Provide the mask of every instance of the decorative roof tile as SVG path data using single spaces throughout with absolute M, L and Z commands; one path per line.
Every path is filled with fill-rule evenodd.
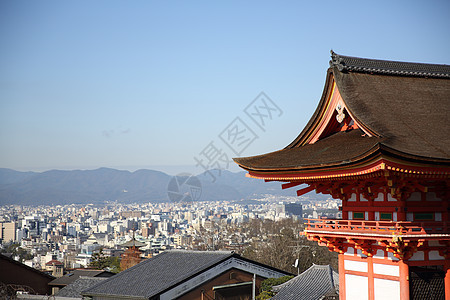
M 406 76 L 428 77 L 443 78 L 450 78 L 450 65 L 416 63 L 396 61 L 378 60 L 339 55 L 332 51 L 331 52 L 331 58 L 330 65 L 331 67 L 335 66 L 342 72 L 357 72 L 379 74 Z
M 338 293 L 339 289 L 339 275 L 328 265 L 317 265 L 313 264 L 312 266 L 301 274 L 286 282 L 278 286 L 274 286 L 273 289 L 277 294 L 271 299 L 278 300 L 288 300 L 292 299 L 301 300 L 319 299 L 323 296 L 331 292 L 335 292 Z

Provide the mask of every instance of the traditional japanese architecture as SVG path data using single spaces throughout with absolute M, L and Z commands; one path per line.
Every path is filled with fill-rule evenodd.
M 231 251 L 204 251 L 170 250 L 161 253 L 134 266 L 82 292 L 83 296 L 95 300 L 121 299 L 136 300 L 148 299 L 153 300 L 195 300 L 252 299 L 252 294 L 258 294 L 263 280 L 269 278 L 277 278 L 291 274 L 245 258 Z
M 133 235 L 132 240 L 126 242 L 120 245 L 121 247 L 125 247 L 127 248 L 123 254 L 121 256 L 120 268 L 123 271 L 137 264 L 142 261 L 142 253 L 139 249 L 139 248 L 144 246 L 147 244 L 137 241 L 135 238 L 135 233 L 133 230 Z
M 342 200 L 342 219 L 307 220 L 304 236 L 339 253 L 340 299 L 445 299 L 450 299 L 450 228 L 449 224 L 450 174 L 450 66 L 367 59 L 344 56 L 332 52 L 331 59 L 321 100 L 310 121 L 296 139 L 282 150 L 262 155 L 235 159 L 238 164 L 247 171 L 249 177 L 283 182 L 282 188 L 297 187 L 299 196 L 311 191 L 330 195 L 334 198 Z

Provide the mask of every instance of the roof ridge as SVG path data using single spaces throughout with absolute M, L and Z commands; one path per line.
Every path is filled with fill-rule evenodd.
M 233 251 L 209 251 L 193 250 L 175 249 L 169 249 L 171 250 L 166 250 L 163 252 L 173 252 L 190 253 L 194 253 L 211 254 L 235 254 L 235 252 Z
M 421 77 L 446 78 L 450 78 L 450 65 L 442 64 L 435 64 L 419 63 L 399 61 L 362 58 L 349 56 L 340 55 L 331 50 L 331 54 L 330 67 L 337 67 L 338 70 L 342 72 L 353 72 L 400 76 Z

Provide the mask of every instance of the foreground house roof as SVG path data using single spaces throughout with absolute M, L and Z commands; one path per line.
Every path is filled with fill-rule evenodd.
M 161 297 L 158 299 L 172 299 L 182 295 L 200 285 L 229 269 L 234 268 L 249 272 L 265 278 L 274 277 L 280 277 L 288 274 L 288 273 L 243 258 L 231 251 L 198 251 L 171 250 L 162 253 L 150 259 L 144 261 L 118 274 L 83 292 L 84 296 L 107 298 L 118 298 L 151 299 L 154 297 Z
M 289 181 L 295 179 L 313 178 L 317 173 L 326 171 L 328 177 L 342 176 L 344 168 L 357 171 L 347 175 L 360 175 L 356 172 L 370 172 L 374 162 L 378 161 L 377 170 L 386 166 L 388 160 L 391 167 L 408 170 L 404 165 L 414 165 L 412 169 L 435 174 L 448 174 L 450 165 L 450 139 L 447 135 L 450 131 L 450 66 L 367 59 L 339 55 L 333 52 L 327 73 L 325 87 L 317 109 L 304 129 L 294 141 L 282 150 L 262 155 L 233 159 L 243 168 L 249 171 L 250 177 Z M 398 167 L 399 162 L 403 163 L 402 168 Z
M 98 278 L 106 277 L 110 277 L 114 275 L 114 273 L 107 271 L 103 270 L 87 269 L 77 269 L 69 271 L 68 272 L 68 273 L 61 277 L 57 278 L 49 283 L 50 286 L 57 286 L 62 287 L 72 283 L 81 277 L 100 277 Z
M 2 254 L 0 254 L 0 283 L 3 287 L 8 286 L 13 286 L 17 287 L 21 286 L 25 288 L 30 288 L 33 290 L 27 290 L 31 293 L 34 293 L 42 295 L 51 294 L 51 288 L 49 288 L 48 283 L 54 279 L 55 277 L 28 266 Z
M 108 277 L 96 277 L 84 276 L 80 276 L 73 282 L 67 285 L 57 292 L 56 296 L 59 297 L 82 298 L 81 292 L 101 282 L 105 281 Z
M 277 300 L 286 300 L 295 299 L 300 300 L 321 299 L 325 296 L 331 294 L 337 294 L 339 291 L 339 275 L 328 265 L 317 265 L 313 264 L 312 266 L 301 274 L 282 284 L 277 286 L 274 286 L 273 289 L 276 294 L 272 299 Z

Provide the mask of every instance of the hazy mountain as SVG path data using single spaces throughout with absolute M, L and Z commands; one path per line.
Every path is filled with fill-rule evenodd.
M 8 184 L 20 182 L 38 173 L 33 172 L 22 172 L 4 168 L 0 168 L 0 184 Z
M 151 170 L 139 170 L 134 172 L 105 168 L 93 170 L 76 170 L 70 171 L 54 170 L 43 172 L 20 172 L 9 169 L 0 169 L 0 205 L 9 204 L 37 205 L 42 204 L 95 203 L 101 203 L 105 201 L 117 201 L 125 203 L 138 202 L 157 202 L 168 201 L 168 186 L 172 177 L 162 172 Z M 196 176 L 199 181 L 201 195 L 200 200 L 232 200 L 249 199 L 266 194 L 295 196 L 295 189 L 281 190 L 281 183 L 273 182 L 266 183 L 262 180 L 253 179 L 245 177 L 245 172 L 234 173 L 227 171 L 212 170 Z M 179 188 L 180 198 L 187 189 L 183 182 L 176 182 L 175 189 Z M 169 188 L 173 191 L 174 185 Z

